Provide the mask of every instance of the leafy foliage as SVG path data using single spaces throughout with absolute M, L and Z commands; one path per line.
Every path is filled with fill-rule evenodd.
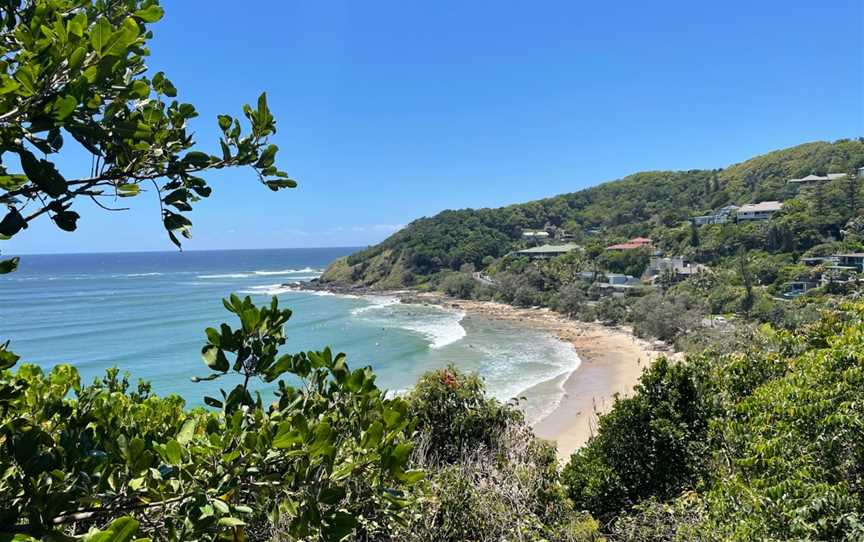
M 699 540 L 738 541 L 763 540 L 858 540 L 863 536 L 864 454 L 861 441 L 864 397 L 864 309 L 859 305 L 825 313 L 820 321 L 796 332 L 775 330 L 766 327 L 737 354 L 691 356 L 676 364 L 662 360 L 645 373 L 634 397 L 618 400 L 611 412 L 601 418 L 597 435 L 572 457 L 562 476 L 574 501 L 610 523 L 612 540 Z
M 421 479 L 424 473 L 407 468 L 412 446 L 407 404 L 399 398 L 385 399 L 369 368 L 350 370 L 343 355 L 333 356 L 330 350 L 277 355 L 284 338 L 281 330 L 291 311 L 279 309 L 275 298 L 269 307 L 257 308 L 249 300 L 233 297 L 224 304 L 242 320 L 239 330 L 223 324 L 221 336 L 209 330 L 203 357 L 206 364 L 224 375 L 226 351 L 233 359 L 233 370 L 245 380 L 219 400 L 207 399 L 219 411 L 186 410 L 180 397 L 153 397 L 145 383 L 134 389 L 112 369 L 102 381 L 83 387 L 75 368 L 60 364 L 46 374 L 37 366 L 23 365 L 14 373 L 7 370 L 16 360 L 4 353 L 6 370 L 0 376 L 0 471 L 5 472 L 0 484 L 0 531 L 46 536 L 57 529 L 73 534 L 126 515 L 137 518 L 143 531 L 161 540 L 186 540 L 223 535 L 234 537 L 284 536 L 293 539 L 342 540 L 366 520 L 396 522 L 411 500 L 404 490 Z M 254 401 L 247 386 L 251 378 L 278 382 L 277 402 L 265 407 L 259 395 Z M 290 375 L 298 387 L 280 379 Z
M 219 156 L 197 150 L 188 123 L 198 115 L 193 105 L 176 101 L 177 90 L 162 71 L 147 77 L 147 41 L 153 36 L 148 26 L 162 18 L 163 10 L 155 0 L 94 1 L 90 0 L 2 0 L 0 14 L 0 144 L 0 202 L 8 208 L 0 222 L 0 236 L 7 238 L 17 235 L 39 216 L 47 216 L 63 231 L 75 231 L 80 215 L 72 208 L 77 199 L 88 198 L 107 208 L 102 200 L 137 197 L 152 185 L 160 201 L 163 225 L 171 241 L 180 246 L 179 236 L 191 237 L 191 222 L 186 215 L 194 203 L 209 196 L 212 190 L 200 175 L 210 170 L 239 166 L 252 167 L 263 184 L 274 191 L 297 184 L 274 165 L 278 148 L 267 140 L 277 130 L 264 93 L 258 98 L 257 107 L 242 107 L 250 128 L 245 134 L 238 119 L 222 114 L 217 121 L 222 132 Z M 89 152 L 93 162 L 88 175 L 73 178 L 56 167 L 61 152 Z M 0 269 L 9 272 L 14 265 L 6 261 Z
M 482 382 L 476 374 L 466 374 L 451 367 L 423 374 L 414 391 L 408 397 L 410 415 L 418 421 L 413 461 L 430 473 L 427 482 L 421 486 L 416 505 L 404 528 L 396 529 L 394 539 L 403 542 L 490 542 L 502 540 L 573 542 L 595 542 L 600 540 L 597 523 L 590 517 L 573 509 L 560 482 L 557 459 L 553 445 L 535 438 L 514 403 L 503 404 L 486 396 Z
M 416 429 L 421 436 L 435 444 L 428 452 L 427 460 L 437 464 L 451 464 L 468 453 L 486 450 L 494 454 L 497 450 L 500 435 L 511 424 L 521 422 L 522 418 L 519 410 L 485 397 L 484 386 L 479 376 L 475 374 L 463 374 L 452 365 L 447 368 L 429 372 L 421 377 L 407 398 L 410 406 L 409 415 L 416 423 Z
M 701 384 L 693 367 L 672 363 L 661 357 L 644 373 L 633 397 L 618 400 L 610 413 L 601 417 L 597 435 L 583 448 L 574 454 L 563 473 L 570 495 L 577 507 L 587 509 L 601 519 L 608 519 L 626 508 L 651 496 L 667 499 L 674 497 L 684 488 L 691 487 L 701 479 L 708 450 L 705 440 L 710 409 L 700 391 Z

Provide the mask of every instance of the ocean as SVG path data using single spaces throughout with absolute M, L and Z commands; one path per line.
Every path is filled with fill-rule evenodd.
M 150 381 L 156 394 L 179 394 L 191 405 L 202 405 L 204 396 L 235 385 L 231 378 L 193 384 L 191 377 L 209 374 L 199 355 L 205 341 L 204 328 L 225 322 L 237 325 L 220 301 L 231 293 L 251 296 L 256 303 L 266 303 L 274 295 L 294 313 L 286 328 L 288 340 L 282 352 L 317 350 L 329 345 L 335 352 L 345 352 L 350 367 L 372 366 L 380 386 L 395 393 L 408 390 L 423 372 L 452 363 L 463 370 L 477 371 L 484 379 L 489 393 L 503 401 L 537 389 L 524 406 L 528 420 L 536 420 L 551 410 L 562 392 L 559 383 L 580 364 L 574 348 L 543 332 L 517 328 L 512 324 L 471 317 L 451 309 L 401 303 L 387 296 L 347 296 L 302 290 L 303 283 L 314 278 L 334 259 L 353 252 L 352 248 L 163 252 L 23 256 L 18 272 L 0 276 L 0 341 L 11 340 L 10 348 L 22 357 L 21 363 L 35 363 L 47 368 L 62 362 L 77 366 L 85 383 L 104 374 L 105 369 L 116 365 L 133 378 Z M 259 381 L 254 387 L 270 398 L 274 387 Z

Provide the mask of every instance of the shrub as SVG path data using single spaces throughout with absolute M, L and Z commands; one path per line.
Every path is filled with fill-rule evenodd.
M 460 299 L 471 299 L 478 283 L 469 273 L 461 273 L 452 273 L 443 278 L 439 285 L 439 289 L 451 296 Z
M 582 310 L 587 297 L 582 288 L 575 284 L 571 284 L 562 288 L 555 297 L 553 303 L 555 310 L 564 314 L 572 318 Z
M 596 317 L 605 323 L 613 325 L 622 323 L 627 319 L 629 311 L 629 307 L 624 299 L 617 297 L 607 297 L 602 299 L 595 307 Z
M 523 414 L 511 404 L 503 404 L 496 400 L 485 397 L 485 386 L 477 374 L 465 374 L 451 366 L 445 369 L 428 372 L 422 376 L 407 398 L 410 418 L 416 422 L 416 431 L 432 446 L 426 450 L 426 458 L 430 464 L 451 464 L 461 459 L 466 453 L 487 450 L 494 452 L 499 449 L 499 438 L 510 423 L 521 422 Z
M 205 402 L 216 410 L 186 410 L 180 397 L 152 397 L 146 384 L 131 391 L 127 379 L 119 379 L 116 370 L 90 386 L 82 386 L 76 369 L 60 364 L 46 374 L 37 366 L 23 365 L 15 372 L 0 370 L 0 533 L 9 531 L 48 537 L 75 534 L 133 515 L 144 532 L 161 540 L 270 538 L 280 536 L 310 540 L 339 540 L 370 518 L 385 523 L 395 522 L 409 502 L 405 489 L 422 478 L 423 472 L 406 470 L 412 447 L 407 404 L 399 398 L 386 399 L 376 385 L 370 368 L 349 370 L 344 355 L 333 356 L 330 350 L 279 355 L 277 349 L 285 342 L 282 328 L 291 311 L 279 309 L 275 298 L 269 307 L 259 308 L 232 295 L 224 305 L 241 319 L 241 328 L 208 329 L 202 356 L 212 372 L 207 381 L 232 373 L 239 384 L 218 399 L 206 396 Z M 250 380 L 278 382 L 277 402 L 265 407 L 259 394 L 254 397 L 248 387 Z M 0 369 L 9 369 L 18 358 L 0 347 Z M 298 388 L 279 378 L 289 375 Z
M 404 527 L 396 530 L 392 538 L 399 542 L 444 542 L 517 540 L 571 542 L 599 541 L 596 522 L 585 514 L 574 511 L 559 480 L 557 457 L 552 444 L 536 439 L 512 404 L 502 404 L 485 396 L 482 383 L 476 375 L 465 375 L 452 368 L 425 374 L 409 399 L 411 406 L 410 414 L 418 420 L 413 462 L 428 471 L 428 480 L 418 490 L 417 507 Z
M 597 434 L 581 449 L 574 453 L 561 476 L 577 508 L 586 509 L 599 518 L 608 520 L 618 513 L 648 498 L 669 499 L 701 480 L 704 474 L 708 449 L 705 440 L 711 411 L 702 393 L 702 370 L 695 364 L 678 364 L 661 357 L 643 375 L 633 397 L 616 400 L 611 411 L 600 418 Z

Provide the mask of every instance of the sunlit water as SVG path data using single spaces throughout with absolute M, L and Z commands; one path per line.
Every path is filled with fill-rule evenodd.
M 482 374 L 490 393 L 504 401 L 532 389 L 525 411 L 532 421 L 549 411 L 560 396 L 560 377 L 578 367 L 578 357 L 571 347 L 544 333 L 517 328 L 510 324 L 469 317 L 454 310 L 430 306 L 403 304 L 387 296 L 352 297 L 302 291 L 302 283 L 318 276 L 328 263 L 354 249 L 308 249 L 25 256 L 18 272 L 0 277 L 0 340 L 12 339 L 12 349 L 26 361 L 49 367 L 57 363 L 73 363 L 88 381 L 104 373 L 104 369 L 116 365 L 136 378 L 150 381 L 156 393 L 180 393 L 191 405 L 200 405 L 203 395 L 215 395 L 218 388 L 234 386 L 230 378 L 206 383 L 192 383 L 190 377 L 209 373 L 199 356 L 205 328 L 225 321 L 235 324 L 220 300 L 232 292 L 252 296 L 257 303 L 267 302 L 272 294 L 295 312 L 286 328 L 289 339 L 284 351 L 320 349 L 327 345 L 347 353 L 351 367 L 371 365 L 383 389 L 407 391 L 424 371 L 450 364 Z M 257 387 L 267 397 L 273 388 L 258 382 Z

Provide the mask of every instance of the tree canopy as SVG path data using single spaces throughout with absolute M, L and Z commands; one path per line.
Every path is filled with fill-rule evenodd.
M 136 197 L 151 188 L 160 201 L 162 222 L 171 241 L 179 247 L 179 236 L 190 237 L 192 224 L 187 214 L 196 202 L 211 195 L 211 188 L 202 176 L 211 170 L 240 166 L 249 166 L 261 182 L 274 191 L 297 184 L 274 165 L 278 148 L 268 140 L 276 131 L 276 122 L 262 93 L 255 106 L 243 106 L 247 128 L 235 117 L 221 114 L 217 120 L 222 135 L 218 143 L 222 152 L 216 156 L 198 150 L 188 123 L 198 115 L 193 104 L 177 101 L 178 91 L 164 72 L 149 70 L 145 62 L 149 52 L 147 44 L 153 35 L 149 25 L 162 19 L 163 11 L 156 0 L 3 0 L 0 5 L 0 203 L 7 207 L 0 220 L 0 238 L 12 238 L 39 217 L 48 217 L 62 231 L 75 231 L 80 216 L 75 207 L 76 200 L 89 198 L 105 209 L 122 209 L 122 199 Z M 56 164 L 62 154 L 90 156 L 90 171 L 61 171 Z M 15 261 L 6 260 L 0 270 L 14 270 Z

